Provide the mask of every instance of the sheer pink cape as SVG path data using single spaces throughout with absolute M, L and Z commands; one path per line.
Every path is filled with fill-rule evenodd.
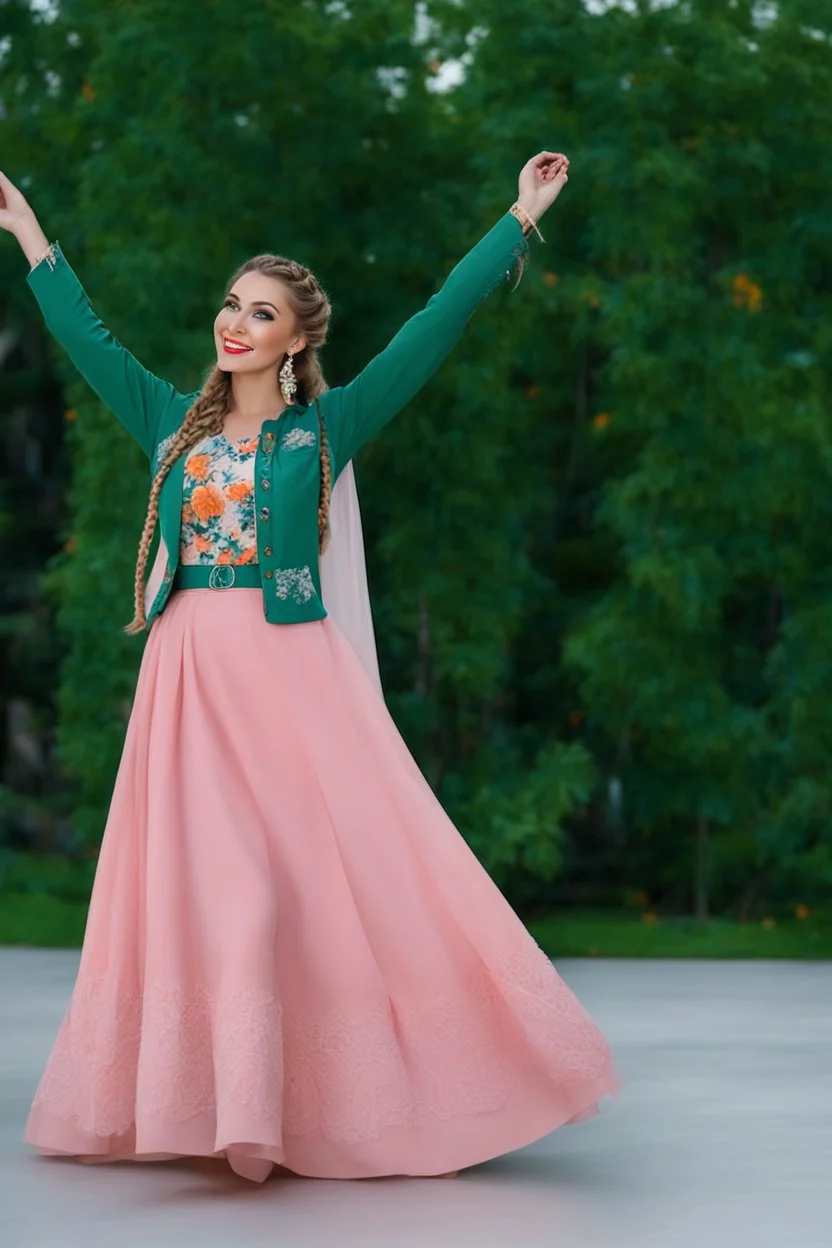
M 331 541 L 320 561 L 321 589 L 325 608 L 352 646 L 378 691 L 383 697 L 369 594 L 360 509 L 352 462 L 349 461 L 333 487 L 330 511 Z

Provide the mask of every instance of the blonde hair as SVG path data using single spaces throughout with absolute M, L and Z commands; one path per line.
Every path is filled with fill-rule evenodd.
M 207 436 L 221 433 L 232 399 L 231 375 L 214 366 L 203 387 L 167 446 L 165 456 L 158 466 L 151 484 L 145 520 L 139 542 L 134 582 L 134 617 L 124 630 L 127 634 L 138 634 L 147 627 L 144 600 L 144 581 L 151 543 L 158 521 L 160 492 L 170 469 L 182 454 Z M 306 346 L 293 356 L 298 399 L 308 405 L 317 399 L 327 388 L 317 353 L 326 340 L 331 308 L 328 298 L 312 273 L 303 265 L 280 256 L 264 254 L 252 258 L 241 266 L 227 285 L 229 290 L 243 274 L 255 271 L 280 280 L 285 284 L 298 331 L 306 338 Z M 318 408 L 320 435 L 321 477 L 318 512 L 319 553 L 325 552 L 329 540 L 329 515 L 332 487 L 332 468 L 326 431 Z

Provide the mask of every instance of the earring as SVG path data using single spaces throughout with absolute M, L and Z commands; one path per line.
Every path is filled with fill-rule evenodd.
M 290 405 L 297 388 L 297 382 L 293 366 L 293 358 L 291 353 L 289 353 L 284 364 L 279 373 L 280 385 L 281 392 L 285 402 Z

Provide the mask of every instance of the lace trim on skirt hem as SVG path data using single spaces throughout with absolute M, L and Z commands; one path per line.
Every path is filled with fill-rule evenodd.
M 521 1082 L 542 1092 L 562 1089 L 564 1104 L 582 1105 L 581 1088 L 596 1084 L 613 1062 L 607 1044 L 593 1021 L 557 975 L 545 953 L 532 942 L 496 976 L 485 971 L 478 985 L 411 1006 L 396 1001 L 350 1014 L 333 1011 L 306 1019 L 283 1012 L 275 995 L 253 988 L 225 992 L 161 982 L 146 985 L 144 992 L 115 985 L 108 976 L 80 979 L 33 1104 L 54 1119 L 75 1124 L 84 1135 L 122 1137 L 141 1118 L 181 1123 L 198 1115 L 211 1115 L 221 1135 L 223 1120 L 278 1121 L 287 1136 L 317 1132 L 336 1143 L 355 1144 L 377 1138 L 387 1126 L 414 1126 L 426 1120 L 487 1113 L 502 1107 Z

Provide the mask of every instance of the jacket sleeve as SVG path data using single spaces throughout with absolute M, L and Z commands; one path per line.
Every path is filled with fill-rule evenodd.
M 350 384 L 327 391 L 321 398 L 336 476 L 359 449 L 413 398 L 452 350 L 478 305 L 511 274 L 521 254 L 529 249 L 519 221 L 507 212 L 455 267 L 442 286 L 422 310 L 406 322 L 384 350 L 374 358 Z
M 95 314 L 81 285 L 58 246 L 54 245 L 51 250 L 29 274 L 27 280 L 38 302 L 48 328 L 90 386 L 139 444 L 150 459 L 157 440 L 160 423 L 174 403 L 182 403 L 183 398 L 173 386 L 146 370 L 110 333 Z

